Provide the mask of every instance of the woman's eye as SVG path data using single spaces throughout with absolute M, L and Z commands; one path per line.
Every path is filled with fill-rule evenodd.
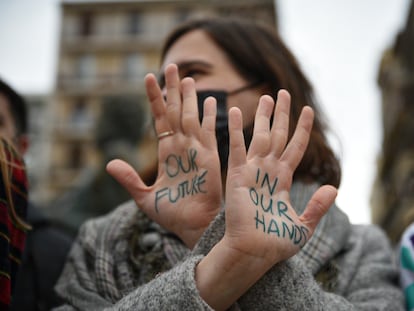
M 197 76 L 202 74 L 202 71 L 198 70 L 189 70 L 185 72 L 184 77 L 188 77 L 195 78 Z

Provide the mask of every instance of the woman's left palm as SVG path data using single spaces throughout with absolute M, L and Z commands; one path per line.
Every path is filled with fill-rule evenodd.
M 256 115 L 253 139 L 247 154 L 245 150 L 241 127 L 241 113 L 236 109 L 230 112 L 230 153 L 226 187 L 226 226 L 225 239 L 228 245 L 242 254 L 258 258 L 271 265 L 276 262 L 287 259 L 297 253 L 309 239 L 320 219 L 332 203 L 336 195 L 336 188 L 329 186 L 321 187 L 314 195 L 302 215 L 297 215 L 291 204 L 289 196 L 293 173 L 300 162 L 307 146 L 313 122 L 313 112 L 308 106 L 303 110 L 293 137 L 287 145 L 288 136 L 290 99 L 287 91 L 280 91 L 272 128 L 270 129 L 270 118 L 274 108 L 273 100 L 268 96 L 262 96 Z

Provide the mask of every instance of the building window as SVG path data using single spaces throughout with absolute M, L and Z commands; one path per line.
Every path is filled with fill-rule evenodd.
M 142 15 L 141 13 L 137 11 L 133 11 L 133 12 L 128 13 L 127 22 L 126 29 L 127 27 L 127 33 L 130 35 L 136 35 L 142 33 L 143 31 Z
M 78 16 L 70 15 L 65 15 L 63 16 L 62 29 L 62 39 L 64 40 L 76 38 L 79 34 L 79 27 L 80 29 L 79 21 L 77 17 Z
M 76 71 L 77 77 L 82 85 L 89 85 L 93 83 L 95 78 L 96 72 L 96 66 L 95 57 L 91 55 L 82 55 L 77 61 L 77 66 Z
M 79 32 L 81 36 L 86 37 L 91 35 L 92 34 L 93 18 L 93 14 L 90 12 L 84 12 L 81 16 L 80 14 L 79 27 Z
M 190 11 L 188 9 L 182 8 L 176 12 L 176 21 L 177 23 L 181 23 L 187 20 L 191 15 Z
M 92 122 L 93 122 L 89 112 L 87 103 L 85 99 L 83 98 L 79 98 L 75 103 L 72 109 L 70 116 L 70 125 L 75 131 L 80 132 L 86 131 L 92 128 Z
M 78 169 L 82 167 L 82 147 L 81 143 L 76 142 L 69 145 L 69 152 L 68 167 L 71 169 Z
M 123 68 L 124 76 L 125 80 L 133 82 L 134 81 L 140 81 L 143 77 L 145 75 L 146 71 L 145 63 L 142 55 L 138 53 L 130 53 L 125 55 Z
M 94 38 L 96 37 L 105 41 L 113 37 L 113 36 L 115 32 L 115 17 L 110 14 L 102 14 L 104 13 L 97 15 L 94 17 Z

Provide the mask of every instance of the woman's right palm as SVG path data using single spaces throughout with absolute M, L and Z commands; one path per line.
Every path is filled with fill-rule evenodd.
M 166 229 L 176 233 L 188 246 L 192 247 L 218 212 L 221 204 L 222 192 L 220 167 L 215 136 L 215 128 L 216 108 L 214 99 L 206 100 L 202 126 L 198 120 L 197 99 L 193 80 L 188 78 L 184 79 L 180 82 L 176 65 L 171 65 L 166 68 L 166 74 L 167 104 L 153 74 L 146 77 L 146 86 L 158 135 L 162 133 L 173 132 L 173 134 L 159 139 L 158 150 L 158 175 L 154 185 L 146 186 L 132 167 L 119 160 L 115 160 L 108 164 L 108 171 L 130 192 L 137 204 L 148 216 Z

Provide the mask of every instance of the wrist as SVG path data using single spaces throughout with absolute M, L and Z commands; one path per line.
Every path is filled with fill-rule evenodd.
M 207 228 L 198 228 L 200 229 L 192 230 L 186 230 L 179 233 L 181 234 L 177 234 L 183 242 L 189 249 L 193 249 L 198 240 L 200 239 L 206 229 Z
M 215 310 L 225 310 L 233 304 L 271 268 L 272 264 L 260 257 L 244 253 L 232 247 L 231 243 L 224 237 L 220 242 L 215 245 L 212 249 L 200 262 L 196 268 L 196 284 L 202 298 Z

